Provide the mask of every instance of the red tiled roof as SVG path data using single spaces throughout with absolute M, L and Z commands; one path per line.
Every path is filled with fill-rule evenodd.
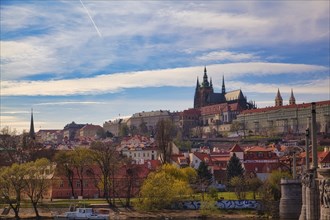
M 228 151 L 233 152 L 244 152 L 241 147 L 237 144 L 236 144 Z
M 209 160 L 208 161 L 208 163 L 211 163 L 211 159 L 209 154 L 205 153 L 197 152 L 192 153 L 199 159 L 202 161 L 206 162 L 205 159 Z
M 85 126 L 81 128 L 81 130 L 90 129 L 100 129 L 101 127 L 101 129 L 103 128 L 99 125 L 86 124 Z
M 260 113 L 272 111 L 282 109 L 299 108 L 309 108 L 311 105 L 311 103 L 304 103 L 300 104 L 296 104 L 281 106 L 277 106 L 262 108 L 246 110 L 245 110 L 240 114 L 247 114 Z M 316 104 L 317 106 L 330 105 L 330 100 L 326 100 L 328 101 L 324 101 L 316 102 Z
M 200 115 L 201 113 L 202 112 L 198 109 L 192 108 L 193 109 L 184 110 L 182 114 L 185 115 Z
M 273 150 L 270 148 L 266 148 L 258 146 L 253 146 L 255 147 L 252 147 L 248 149 L 244 150 L 247 152 L 270 152 Z

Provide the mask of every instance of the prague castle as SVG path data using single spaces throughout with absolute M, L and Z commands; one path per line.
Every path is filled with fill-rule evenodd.
M 224 78 L 224 76 L 222 80 L 222 88 L 221 93 L 215 93 L 213 87 L 212 79 L 210 77 L 210 81 L 208 81 L 207 71 L 205 66 L 204 71 L 203 81 L 200 85 L 198 77 L 197 80 L 194 98 L 194 108 L 200 108 L 202 107 L 211 105 L 227 103 L 227 104 L 238 103 L 242 109 L 250 109 L 254 108 L 254 107 L 253 103 L 248 103 L 241 90 L 240 89 L 232 91 L 226 92 Z

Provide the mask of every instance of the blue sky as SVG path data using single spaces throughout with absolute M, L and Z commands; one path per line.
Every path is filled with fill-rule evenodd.
M 161 110 L 181 111 L 192 107 L 196 78 L 202 78 L 205 65 L 216 91 L 220 92 L 222 76 L 224 75 L 227 91 L 241 89 L 249 100 L 254 100 L 259 107 L 272 106 L 278 87 L 286 105 L 292 88 L 298 103 L 326 100 L 330 100 L 329 53 L 329 1 L 121 1 L 83 0 L 57 1 L 53 0 L 37 1 L 1 0 L 1 128 L 7 126 L 20 132 L 29 129 L 30 112 L 33 107 L 36 129 L 61 129 L 69 122 L 101 124 L 111 119 L 128 116 L 141 111 Z

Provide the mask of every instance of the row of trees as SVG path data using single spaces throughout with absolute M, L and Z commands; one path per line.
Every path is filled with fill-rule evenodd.
M 44 193 L 47 193 L 47 191 L 51 185 L 51 177 L 54 172 L 55 167 L 49 160 L 45 159 L 38 159 L 37 161 L 20 164 L 15 163 L 8 167 L 4 167 L 0 169 L 0 190 L 1 196 L 5 203 L 9 204 L 13 210 L 15 214 L 15 218 L 19 220 L 19 212 L 21 204 L 22 196 L 24 195 L 29 198 L 30 201 L 33 206 L 37 219 L 41 218 L 38 211 L 38 205 L 42 198 Z

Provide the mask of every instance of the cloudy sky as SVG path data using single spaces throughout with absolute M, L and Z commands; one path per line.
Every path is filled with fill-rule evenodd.
M 197 77 L 202 78 L 205 65 L 216 91 L 220 93 L 222 76 L 224 75 L 227 91 L 241 89 L 248 100 L 254 100 L 259 107 L 272 106 L 278 87 L 286 105 L 292 88 L 298 103 L 326 100 L 330 100 L 329 53 L 329 1 L 186 1 L 129 1 L 75 0 L 65 1 L 1 0 L 1 128 L 8 126 L 19 131 L 29 130 L 30 112 L 33 107 L 36 129 L 61 129 L 69 122 L 101 124 L 111 119 L 128 116 L 141 111 L 161 110 L 181 111 L 192 107 L 195 86 Z

